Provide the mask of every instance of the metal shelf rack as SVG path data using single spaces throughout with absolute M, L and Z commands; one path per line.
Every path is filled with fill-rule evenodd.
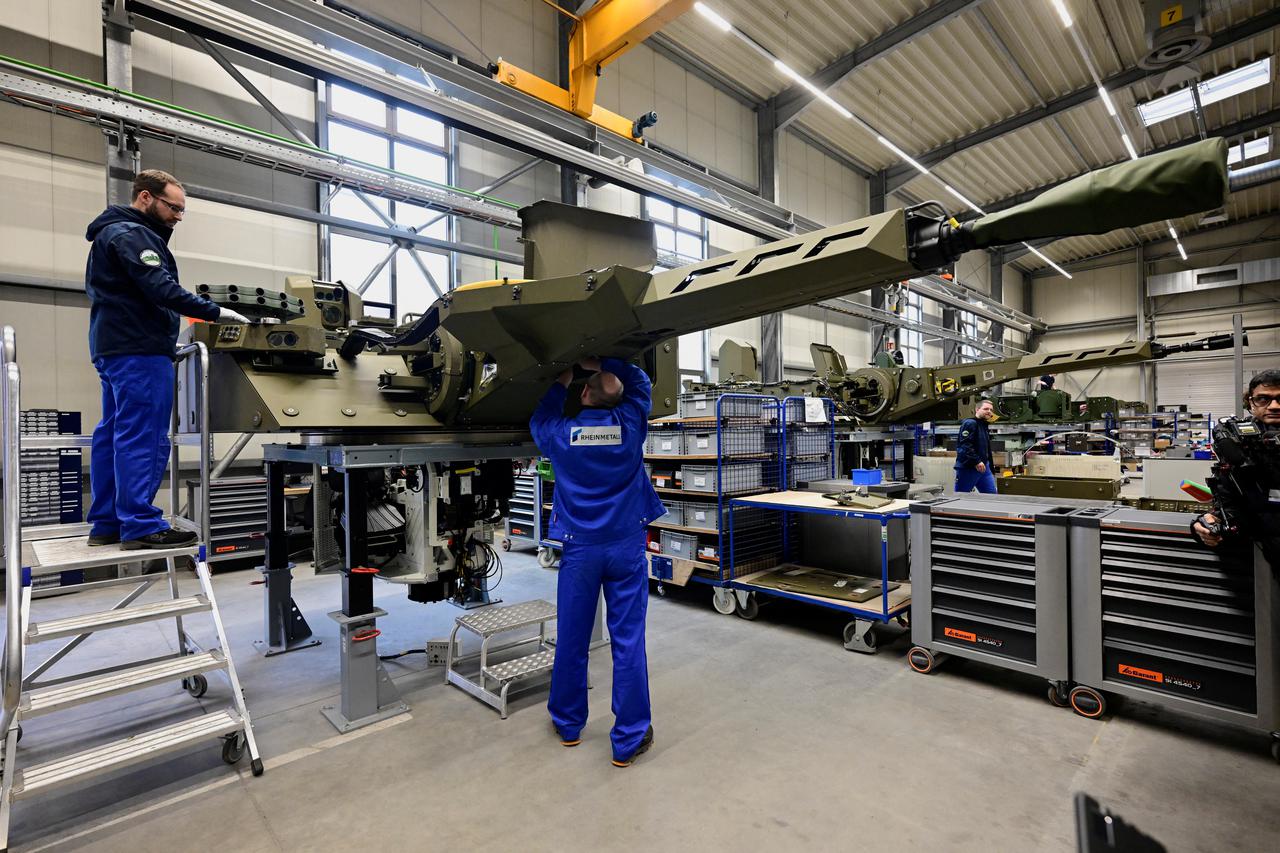
M 779 546 L 777 536 L 764 530 L 769 522 L 759 511 L 731 509 L 732 497 L 776 490 L 782 481 L 782 404 L 773 397 L 740 393 L 720 394 L 706 392 L 680 395 L 677 417 L 652 421 L 646 445 L 646 466 L 669 513 L 649 526 L 650 576 L 683 585 L 688 580 L 721 585 L 733 576 L 722 556 L 728 551 L 728 515 L 735 512 L 734 523 L 745 529 L 761 530 L 760 560 L 772 560 Z

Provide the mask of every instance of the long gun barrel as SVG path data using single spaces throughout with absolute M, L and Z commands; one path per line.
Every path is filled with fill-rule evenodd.
M 920 224 L 913 249 L 917 263 L 941 266 L 966 251 L 1038 239 L 1100 234 L 1141 223 L 1176 218 L 1222 206 L 1229 191 L 1229 174 L 1226 162 L 1227 140 L 1217 137 L 1085 174 L 1042 193 L 1029 202 L 963 223 L 948 218 Z
M 843 364 L 843 359 L 826 345 L 812 343 L 811 352 L 819 375 L 844 411 L 866 422 L 891 422 L 933 417 L 948 417 L 937 413 L 940 407 L 954 408 L 956 402 L 1009 381 L 1065 372 L 1135 364 L 1184 352 L 1207 351 L 1230 348 L 1235 343 L 1231 334 L 1221 334 L 1172 345 L 1153 342 L 1113 344 L 1068 351 L 1029 354 L 1018 358 L 985 360 L 933 368 L 899 368 L 867 367 L 841 374 L 832 365 Z
M 592 352 L 628 359 L 667 338 L 864 289 L 947 264 L 969 249 L 1042 237 L 1096 233 L 1221 206 L 1227 191 L 1226 141 L 1216 138 L 1094 172 L 1064 184 L 1021 206 L 960 226 L 952 220 L 931 220 L 919 211 L 891 211 L 649 276 L 623 266 L 526 284 L 463 290 L 435 306 L 423 321 L 436 323 L 464 348 L 484 352 L 497 365 L 485 386 L 469 393 L 462 416 L 478 423 L 509 422 L 523 416 L 554 373 Z M 1150 350 L 1134 356 L 1135 361 L 1152 358 Z

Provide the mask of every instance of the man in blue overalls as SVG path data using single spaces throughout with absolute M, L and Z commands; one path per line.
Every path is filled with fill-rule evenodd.
M 178 282 L 176 262 L 167 245 L 176 224 L 182 220 L 186 203 L 184 189 L 171 174 L 150 169 L 136 175 L 130 206 L 111 205 L 89 225 L 85 236 L 92 244 L 87 264 L 85 286 L 90 302 L 89 352 L 102 382 L 102 419 L 93 434 L 91 456 L 90 546 L 120 543 L 123 549 L 162 549 L 189 545 L 197 541 L 194 532 L 173 530 L 153 502 L 166 468 L 173 393 L 175 350 L 181 315 L 212 321 L 247 323 L 246 317 L 186 291 Z
M 957 456 L 955 466 L 955 481 L 954 490 L 959 493 L 968 493 L 976 487 L 980 493 L 995 494 L 997 489 L 994 477 L 988 424 L 996 419 L 993 403 L 985 399 L 976 406 L 975 417 L 966 419 L 962 422 L 957 442 Z
M 557 591 L 557 642 L 548 709 L 563 746 L 577 746 L 588 715 L 588 658 L 590 639 L 600 591 L 603 586 L 613 661 L 612 707 L 616 720 L 611 732 L 613 765 L 627 768 L 653 741 L 645 646 L 645 621 L 648 595 L 645 526 L 666 512 L 644 470 L 643 455 L 650 404 L 651 381 L 640 368 L 616 359 L 591 359 L 578 363 L 591 374 L 581 393 L 582 410 L 574 417 L 565 417 L 563 411 L 573 370 L 564 371 L 542 399 L 529 425 L 536 443 L 555 468 L 556 478 L 549 537 L 564 542 Z

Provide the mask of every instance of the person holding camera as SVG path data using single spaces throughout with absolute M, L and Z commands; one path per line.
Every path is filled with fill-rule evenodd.
M 1250 381 L 1244 399 L 1250 415 L 1241 419 L 1224 419 L 1215 430 L 1215 452 L 1217 457 L 1212 478 L 1214 509 L 1199 516 L 1190 528 L 1205 546 L 1216 549 L 1222 546 L 1241 547 L 1253 541 L 1261 542 L 1264 554 L 1276 569 L 1280 549 L 1280 392 L 1280 368 L 1259 372 Z M 1249 446 L 1247 457 L 1241 454 L 1246 442 Z

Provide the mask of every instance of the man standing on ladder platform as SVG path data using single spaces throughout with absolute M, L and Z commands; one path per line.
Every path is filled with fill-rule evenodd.
M 590 636 L 602 585 L 613 660 L 612 708 L 616 718 L 611 733 L 613 765 L 626 768 L 653 743 L 645 645 L 648 586 L 644 526 L 666 512 L 644 471 L 643 458 L 652 383 L 642 369 L 619 360 L 591 358 L 578 363 L 590 375 L 581 393 L 582 411 L 570 418 L 562 413 L 574 371 L 566 369 L 543 397 L 530 423 L 532 436 L 557 473 L 549 537 L 563 541 L 557 593 L 557 639 L 548 710 L 563 746 L 577 746 L 588 715 L 588 668 Z
M 92 435 L 91 466 L 90 546 L 117 544 L 128 550 L 184 547 L 197 541 L 195 532 L 172 530 L 153 501 L 165 472 L 173 401 L 173 365 L 181 314 L 210 322 L 249 323 L 245 317 L 186 291 L 178 282 L 176 263 L 166 244 L 186 210 L 185 192 L 174 176 L 156 169 L 139 172 L 133 183 L 131 205 L 111 205 L 89 225 L 85 236 L 92 244 L 86 268 L 85 288 L 91 303 L 89 339 L 91 357 L 100 377 L 102 390 L 102 419 Z
M 976 487 L 979 493 L 996 494 L 997 489 L 992 469 L 993 465 L 988 424 L 996 419 L 993 402 L 984 399 L 976 407 L 975 416 L 964 420 L 961 424 L 957 442 L 957 457 L 955 465 L 955 481 L 954 490 L 959 493 L 969 493 Z

